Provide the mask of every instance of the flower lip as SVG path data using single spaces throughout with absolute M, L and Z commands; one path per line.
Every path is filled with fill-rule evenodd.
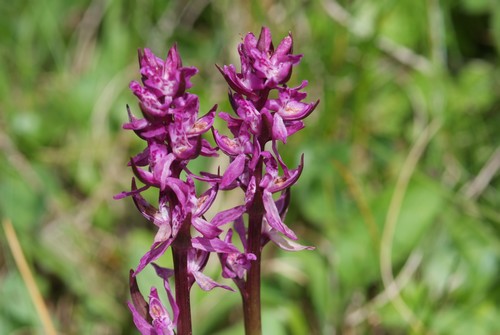
M 214 105 L 210 111 L 206 114 L 197 120 L 192 126 L 188 133 L 189 136 L 202 134 L 208 131 L 212 126 L 214 121 L 215 115 L 215 111 L 218 105 Z
M 284 87 L 279 89 L 279 98 L 270 100 L 266 103 L 266 107 L 280 115 L 285 121 L 301 120 L 305 118 L 313 112 L 319 103 L 319 100 L 312 103 L 305 103 L 301 102 L 308 94 L 299 91 L 307 85 L 307 81 L 304 80 L 300 86 L 294 88 Z

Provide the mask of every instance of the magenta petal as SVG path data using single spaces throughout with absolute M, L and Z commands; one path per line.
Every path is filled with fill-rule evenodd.
M 217 151 L 218 149 L 211 146 L 211 145 L 207 140 L 203 139 L 201 141 L 201 148 L 200 153 L 202 156 L 209 157 L 217 157 L 218 155 Z
M 239 218 L 234 221 L 234 226 L 233 224 L 234 229 L 237 233 L 240 239 L 243 246 L 244 250 L 247 250 L 247 233 L 243 218 L 243 217 L 240 216 Z
M 234 91 L 247 96 L 252 99 L 257 99 L 259 96 L 252 91 L 255 89 L 256 84 L 249 85 L 241 75 L 237 73 L 235 68 L 233 64 L 220 68 L 217 64 L 216 66 L 223 76 L 228 84 Z
M 215 111 L 217 107 L 217 105 L 215 105 L 207 114 L 200 118 L 194 123 L 192 127 L 188 132 L 189 135 L 198 135 L 204 133 L 209 130 L 212 126 L 214 121 L 215 115 Z
M 167 178 L 171 175 L 171 165 L 175 160 L 175 156 L 172 154 L 168 154 L 160 153 L 155 159 L 154 166 L 152 170 L 153 174 L 155 180 L 160 182 L 161 189 L 165 189 L 166 183 Z M 150 155 L 154 157 L 153 151 Z
M 287 120 L 286 125 L 288 136 L 290 136 L 302 129 L 304 128 L 304 124 L 302 120 L 301 122 L 300 120 L 298 121 L 288 121 Z
M 139 98 L 140 102 L 140 106 L 142 111 L 145 116 L 151 118 L 151 116 L 156 117 L 162 117 L 168 114 L 168 105 L 165 105 L 159 102 L 157 95 L 153 94 L 150 90 L 143 87 L 138 83 L 134 81 L 132 81 L 129 86 L 135 95 Z
M 225 242 L 217 238 L 209 239 L 201 237 L 191 238 L 192 247 L 201 250 L 208 252 L 226 253 L 239 252 L 237 248 L 233 245 Z
M 223 176 L 221 181 L 220 188 L 223 189 L 228 186 L 240 176 L 241 176 L 244 170 L 245 166 L 246 159 L 246 155 L 242 154 L 240 154 L 231 162 Z
M 221 234 L 222 232 L 223 231 L 212 224 L 203 219 L 199 217 L 194 217 L 191 222 L 195 229 L 202 234 L 203 234 L 204 237 L 209 238 L 214 238 Z
M 125 191 L 120 193 L 113 196 L 113 199 L 118 200 L 122 199 L 126 197 L 134 195 L 144 191 L 148 189 L 151 186 L 146 185 L 138 189 L 130 191 Z
M 220 212 L 215 215 L 211 221 L 211 224 L 218 227 L 227 223 L 235 220 L 242 216 L 246 209 L 245 205 L 241 205 Z
M 310 250 L 314 250 L 315 248 L 316 247 L 302 245 L 293 241 L 288 240 L 285 238 L 275 230 L 273 229 L 269 229 L 266 233 L 270 239 L 272 241 L 283 250 L 292 251 Z
M 201 137 L 197 136 L 192 138 L 188 138 L 184 136 L 175 137 L 171 135 L 173 143 L 172 146 L 172 150 L 176 157 L 180 160 L 185 160 L 192 159 L 199 155 L 202 149 Z
M 149 303 L 150 307 L 150 314 L 153 319 L 153 321 L 157 319 L 162 318 L 166 316 L 168 317 L 167 311 L 161 302 L 158 295 L 156 288 L 152 287 L 150 293 L 150 297 L 149 295 L 150 301 Z
M 280 61 L 283 56 L 287 56 L 292 52 L 293 44 L 293 40 L 291 35 L 287 35 L 289 36 L 284 37 L 276 49 L 273 56 L 280 59 Z
M 206 172 L 201 171 L 200 174 L 200 176 L 196 175 L 195 175 L 186 168 L 186 172 L 194 179 L 204 182 L 211 183 L 220 183 L 221 179 L 220 175 L 218 175 Z
M 175 43 L 169 50 L 167 56 L 165 60 L 165 65 L 166 69 L 164 69 L 164 75 L 167 70 L 174 70 L 180 68 L 182 65 L 182 61 L 178 52 L 177 46 Z
M 227 113 L 223 112 L 219 112 L 218 116 L 226 122 L 229 129 L 234 136 L 238 136 L 239 132 L 240 129 L 243 122 L 240 118 L 233 117 L 233 116 Z
M 274 48 L 272 44 L 272 38 L 270 30 L 268 27 L 263 26 L 260 33 L 259 38 L 257 42 L 257 48 L 262 52 L 266 52 L 266 53 L 270 51 L 272 52 Z
M 256 193 L 257 188 L 255 176 L 252 176 L 249 182 L 248 181 L 247 189 L 245 193 L 245 204 L 250 204 L 253 200 Z
M 158 230 L 154 238 L 154 243 L 157 243 L 165 241 L 169 239 L 172 235 L 172 229 L 169 223 L 167 221 L 167 223 L 160 225 Z
M 148 322 L 152 321 L 148 313 L 149 309 L 149 304 L 146 302 L 139 289 L 136 278 L 135 278 L 133 270 L 130 270 L 129 275 L 129 283 L 130 293 L 134 309 L 133 313 L 136 313 Z
M 174 271 L 175 270 L 162 267 L 154 263 L 152 263 L 157 275 L 163 279 L 164 283 L 164 287 L 167 293 L 168 299 L 173 312 L 173 324 L 177 326 L 178 317 L 179 313 L 179 309 L 177 304 L 172 293 L 169 282 L 169 278 L 174 276 Z
M 133 201 L 137 208 L 145 218 L 159 227 L 169 223 L 169 218 L 168 213 L 165 209 L 161 214 L 155 207 L 150 204 L 138 193 L 132 195 Z
M 303 154 L 301 157 L 301 161 L 299 165 L 296 169 L 289 171 L 288 172 L 288 176 L 280 177 L 275 178 L 272 183 L 268 186 L 267 185 L 267 190 L 272 193 L 274 193 L 285 189 L 296 183 L 296 182 L 300 176 L 303 169 Z
M 171 177 L 167 177 L 165 181 L 167 187 L 168 186 L 174 192 L 177 197 L 178 200 L 181 205 L 185 205 L 187 201 L 186 197 L 188 192 L 186 183 L 179 179 Z
M 284 220 L 290 204 L 291 195 L 290 188 L 286 188 L 282 193 L 278 199 L 275 203 L 280 216 L 283 220 Z
M 152 324 L 154 329 L 158 335 L 174 335 L 174 325 L 166 309 L 163 305 L 159 298 L 156 288 L 152 287 L 149 298 L 149 307 L 150 314 L 153 319 Z
M 148 147 L 147 146 L 144 150 L 132 158 L 136 166 L 147 166 L 149 163 L 150 152 L 150 148 Z M 130 166 L 131 165 L 129 161 L 128 166 Z
M 154 179 L 153 173 L 146 171 L 142 169 L 137 166 L 132 158 L 130 160 L 130 164 L 135 175 L 141 182 L 145 184 L 151 186 L 158 187 L 160 186 L 158 181 Z
M 220 284 L 215 281 L 209 277 L 205 275 L 199 271 L 192 272 L 196 282 L 202 290 L 207 291 L 211 290 L 216 287 L 218 287 L 223 288 L 227 290 L 234 291 L 233 289 L 228 286 Z
M 234 156 L 239 154 L 243 152 L 243 148 L 241 144 L 235 139 L 231 139 L 228 137 L 224 135 L 220 135 L 218 131 L 215 129 L 213 130 L 214 138 L 215 140 L 220 149 L 226 154 L 230 156 Z
M 157 275 L 165 281 L 168 281 L 169 279 L 169 278 L 173 277 L 175 272 L 174 271 L 173 269 L 165 268 L 160 266 L 155 263 L 151 263 L 154 268 Z
M 135 133 L 141 138 L 145 140 L 152 139 L 164 139 L 167 132 L 165 127 L 161 124 L 150 124 L 149 126 L 142 130 L 135 130 Z
M 136 309 L 132 303 L 128 302 L 127 303 L 127 304 L 129 308 L 132 313 L 133 321 L 137 329 L 143 335 L 157 335 L 153 328 L 140 314 Z
M 284 120 L 300 120 L 305 118 L 311 114 L 315 109 L 319 103 L 319 99 L 314 103 L 304 103 L 297 101 L 290 101 L 282 108 L 277 112 L 282 116 Z
M 149 122 L 145 119 L 138 119 L 134 117 L 131 113 L 129 109 L 128 108 L 130 122 L 126 123 L 122 126 L 124 130 L 125 129 L 130 130 L 136 130 L 134 131 L 145 129 L 149 124 Z
M 224 268 L 223 276 L 226 278 L 244 278 L 245 273 L 251 266 L 252 261 L 256 260 L 256 256 L 251 253 L 230 253 L 232 254 L 223 255 L 226 257 L 221 257 L 221 261 L 222 259 Z
M 173 239 L 172 238 L 165 241 L 158 243 L 153 243 L 152 247 L 151 248 L 141 259 L 137 268 L 134 272 L 134 275 L 136 275 L 142 271 L 148 264 L 162 256 L 170 245 L 172 243 Z
M 202 194 L 196 201 L 196 207 L 193 213 L 193 216 L 200 216 L 203 214 L 210 208 L 214 201 L 216 197 L 217 191 L 217 185 L 215 185 Z
M 230 99 L 234 98 L 233 102 L 234 108 L 238 114 L 244 121 L 249 127 L 252 133 L 256 135 L 260 134 L 262 121 L 261 120 L 261 116 L 259 112 L 255 107 L 253 103 L 245 99 L 239 94 L 234 94 L 232 97 L 230 94 Z
M 281 116 L 277 113 L 275 113 L 273 117 L 272 135 L 272 139 L 275 140 L 280 140 L 284 143 L 286 143 L 287 138 L 288 134 L 283 120 Z
M 264 190 L 263 193 L 263 201 L 266 212 L 265 217 L 271 227 L 282 233 L 289 238 L 293 240 L 297 240 L 297 237 L 294 232 L 290 229 L 283 223 L 281 219 L 275 203 L 272 196 L 271 192 Z

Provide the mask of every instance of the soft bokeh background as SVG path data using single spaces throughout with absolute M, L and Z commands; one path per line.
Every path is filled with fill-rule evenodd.
M 143 146 L 133 133 L 120 130 L 126 119 L 126 103 L 138 112 L 135 98 L 128 89 L 129 80 L 139 80 L 136 50 L 145 46 L 162 56 L 175 41 L 186 65 L 199 67 L 192 91 L 200 96 L 202 114 L 217 102 L 220 110 L 228 110 L 226 85 L 213 64 L 237 63 L 236 45 L 247 31 L 258 33 L 262 24 L 271 27 L 275 43 L 292 30 L 296 51 L 305 55 L 291 80 L 292 86 L 308 78 L 309 101 L 322 99 L 317 111 L 306 121 L 307 129 L 293 136 L 283 150 L 287 163 L 296 164 L 302 151 L 307 159 L 303 175 L 293 192 L 293 200 L 287 222 L 298 234 L 302 243 L 317 246 L 316 250 L 289 254 L 268 246 L 263 265 L 264 334 L 495 334 L 500 328 L 500 204 L 498 171 L 500 167 L 500 3 L 493 0 L 370 0 L 266 1 L 194 0 L 189 1 L 43 0 L 39 1 L 1 1 L 0 10 L 0 219 L 11 220 L 57 329 L 63 334 L 135 334 L 126 305 L 128 271 L 150 245 L 154 231 L 136 211 L 130 199 L 115 201 L 111 196 L 129 188 L 131 173 L 125 162 Z M 11 254 L 3 228 L 0 235 L 0 334 L 43 334 L 41 322 Z M 192 293 L 195 334 L 242 334 L 240 295 L 218 289 L 206 294 L 195 287 Z M 155 276 L 147 270 L 139 279 L 145 293 Z M 215 278 L 220 277 L 216 261 L 206 271 Z M 232 199 L 222 197 L 218 207 Z

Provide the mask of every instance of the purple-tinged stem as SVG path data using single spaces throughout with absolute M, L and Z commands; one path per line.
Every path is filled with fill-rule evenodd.
M 175 282 L 175 288 L 176 302 L 179 309 L 179 317 L 177 327 L 177 335 L 192 335 L 192 328 L 190 302 L 190 289 L 188 269 L 188 252 L 191 245 L 190 226 L 189 222 L 185 221 L 183 224 L 173 244 L 172 249 L 174 266 Z
M 248 235 L 248 252 L 253 253 L 256 257 L 247 273 L 247 277 L 245 287 L 245 292 L 242 292 L 243 300 L 245 335 L 262 335 L 261 316 L 261 296 L 260 292 L 261 284 L 261 242 L 262 222 L 264 213 L 264 209 L 261 192 L 258 187 L 255 196 L 249 212 Z M 257 186 L 260 182 L 262 171 L 262 162 L 258 162 L 255 174 L 257 181 Z

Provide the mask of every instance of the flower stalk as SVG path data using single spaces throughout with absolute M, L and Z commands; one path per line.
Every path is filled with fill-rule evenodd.
M 188 255 L 191 244 L 190 223 L 184 223 L 181 228 L 172 246 L 172 251 L 174 267 L 175 291 L 177 308 L 179 308 L 179 317 L 177 327 L 178 334 L 192 335 L 191 311 L 190 298 L 190 287 L 189 282 L 185 279 L 189 277 L 188 268 Z
M 249 211 L 248 253 L 255 255 L 255 259 L 248 270 L 245 291 L 243 294 L 243 301 L 245 334 L 250 335 L 260 335 L 262 327 L 261 324 L 261 296 L 260 292 L 261 286 L 261 237 L 264 208 L 260 197 L 257 195 Z

